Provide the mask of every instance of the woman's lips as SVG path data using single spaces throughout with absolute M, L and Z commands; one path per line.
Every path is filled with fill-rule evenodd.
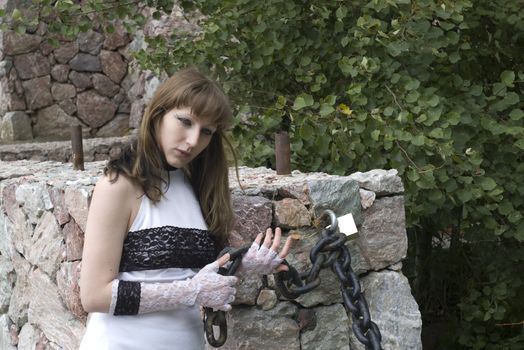
M 189 158 L 190 157 L 190 153 L 179 149 L 175 149 L 176 152 L 178 156 L 185 158 Z

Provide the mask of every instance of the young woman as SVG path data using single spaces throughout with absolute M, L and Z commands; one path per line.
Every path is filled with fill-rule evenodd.
M 228 262 L 229 254 L 215 261 L 220 248 L 226 243 L 233 217 L 228 185 L 228 170 L 224 148 L 225 139 L 224 132 L 232 123 L 232 113 L 228 99 L 216 83 L 195 70 L 184 70 L 178 72 L 157 89 L 143 116 L 137 142 L 118 159 L 109 162 L 93 193 L 86 227 L 81 276 L 81 299 L 84 309 L 90 313 L 85 334 L 80 349 L 113 350 L 126 349 L 189 349 L 202 350 L 204 346 L 203 325 L 200 316 L 200 305 L 221 310 L 230 310 L 238 277 L 217 274 L 218 268 Z M 239 271 L 244 274 L 266 274 L 286 269 L 281 263 L 289 249 L 289 238 L 279 253 L 281 231 L 277 228 L 273 239 L 273 231 L 269 228 L 261 245 L 262 234 L 258 235 L 242 261 Z

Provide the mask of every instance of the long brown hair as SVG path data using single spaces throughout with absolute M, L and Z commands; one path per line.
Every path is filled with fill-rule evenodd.
M 192 114 L 210 121 L 217 128 L 209 144 L 201 154 L 183 169 L 190 180 L 201 207 L 204 217 L 209 229 L 223 244 L 226 240 L 233 220 L 233 213 L 229 191 L 228 168 L 224 146 L 230 144 L 225 135 L 225 130 L 232 125 L 232 113 L 229 100 L 218 84 L 194 69 L 186 69 L 177 72 L 158 88 L 145 110 L 138 135 L 138 140 L 118 159 L 110 161 L 104 170 L 105 174 L 115 174 L 112 180 L 116 181 L 119 173 L 123 173 L 142 188 L 146 196 L 154 202 L 158 202 L 163 195 L 162 184 L 165 180 L 166 163 L 165 157 L 158 144 L 157 133 L 162 117 L 172 109 L 190 108 Z

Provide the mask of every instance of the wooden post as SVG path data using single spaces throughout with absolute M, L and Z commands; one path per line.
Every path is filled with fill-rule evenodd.
M 73 167 L 74 170 L 84 170 L 84 162 L 83 147 L 82 134 L 82 130 L 80 125 L 71 126 L 72 155 Z
M 276 162 L 276 170 L 278 175 L 286 175 L 291 174 L 290 157 L 290 144 L 288 132 L 284 131 L 280 131 L 275 134 Z

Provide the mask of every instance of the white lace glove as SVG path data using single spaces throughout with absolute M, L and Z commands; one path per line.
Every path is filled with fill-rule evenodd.
M 237 271 L 239 276 L 246 276 L 252 274 L 261 275 L 265 275 L 273 273 L 274 269 L 282 263 L 283 259 L 279 257 L 277 252 L 266 247 L 253 242 L 249 249 L 243 257 L 240 265 Z
M 272 229 L 267 229 L 264 241 L 261 246 L 262 234 L 257 235 L 257 237 L 241 260 L 241 263 L 237 271 L 237 274 L 242 277 L 250 275 L 265 275 L 273 273 L 277 267 L 279 267 L 283 260 L 289 250 L 291 239 L 288 238 L 280 254 L 277 251 L 280 245 L 281 232 L 280 228 L 276 228 L 273 242 L 271 242 L 272 238 Z
M 215 261 L 201 269 L 193 278 L 187 280 L 164 283 L 131 282 L 127 281 L 114 280 L 112 286 L 112 298 L 109 312 L 116 315 L 128 315 L 170 310 L 183 306 L 191 306 L 196 304 L 224 311 L 229 311 L 234 300 L 236 291 L 234 285 L 238 282 L 238 278 L 233 276 L 225 276 L 218 274 L 219 263 Z

